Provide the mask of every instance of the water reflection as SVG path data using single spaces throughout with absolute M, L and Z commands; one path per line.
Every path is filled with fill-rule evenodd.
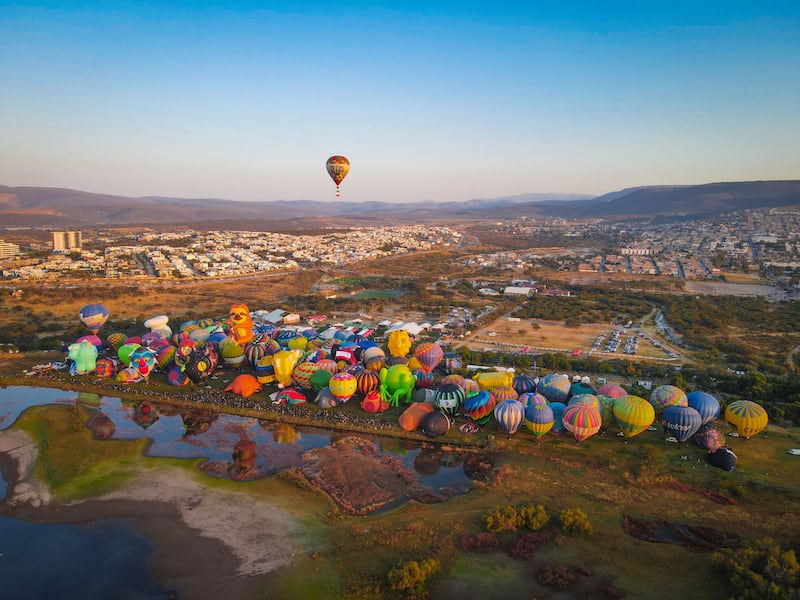
M 126 439 L 151 439 L 147 454 L 154 457 L 198 459 L 200 469 L 212 476 L 244 481 L 266 477 L 303 464 L 303 453 L 312 449 L 324 447 L 349 434 L 218 413 L 206 409 L 186 408 L 145 400 L 133 403 L 123 403 L 120 399 L 41 388 L 11 387 L 0 390 L 0 430 L 9 427 L 27 407 L 49 404 L 81 404 L 90 415 L 86 424 L 96 440 Z M 485 461 L 465 460 L 461 452 L 444 451 L 437 447 L 422 447 L 419 442 L 398 438 L 359 436 L 371 439 L 381 453 L 393 454 L 407 469 L 419 475 L 421 484 L 436 489 L 446 488 L 456 494 L 471 490 L 473 479 L 483 479 L 490 466 Z

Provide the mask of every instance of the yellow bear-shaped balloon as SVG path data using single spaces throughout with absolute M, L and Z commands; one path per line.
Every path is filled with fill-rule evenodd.
M 235 304 L 230 307 L 228 325 L 230 337 L 234 339 L 239 345 L 243 347 L 253 339 L 255 334 L 253 330 L 254 324 L 251 318 L 247 305 L 243 304 Z

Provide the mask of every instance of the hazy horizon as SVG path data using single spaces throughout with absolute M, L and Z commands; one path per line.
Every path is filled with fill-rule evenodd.
M 115 3 L 113 9 L 92 1 L 28 3 L 0 4 L 0 70 L 5 92 L 0 99 L 0 183 L 11 186 L 57 187 L 134 197 L 221 198 L 232 200 L 292 200 L 337 201 L 324 165 L 329 155 L 344 154 L 352 164 L 339 201 L 463 201 L 533 193 L 599 195 L 629 187 L 739 181 L 800 179 L 800 154 L 794 141 L 800 134 L 800 78 L 800 8 L 796 3 L 678 2 L 663 6 L 616 3 L 571 2 L 532 6 L 528 3 L 442 2 L 430 7 L 376 7 L 360 2 L 304 2 L 301 8 L 251 3 Z

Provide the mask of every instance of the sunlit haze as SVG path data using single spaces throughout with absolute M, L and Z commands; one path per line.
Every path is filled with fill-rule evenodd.
M 461 2 L 426 3 L 309 2 L 276 4 L 249 2 L 74 2 L 0 3 L 0 185 L 54 186 L 133 196 L 217 197 L 238 200 L 338 200 L 325 168 L 326 158 L 337 153 L 348 157 L 353 167 L 341 187 L 343 201 L 456 201 L 534 192 L 598 194 L 629 186 L 800 178 L 800 4 L 796 2 Z

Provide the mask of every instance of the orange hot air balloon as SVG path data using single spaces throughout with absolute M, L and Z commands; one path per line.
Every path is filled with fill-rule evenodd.
M 339 184 L 340 184 L 348 173 L 350 168 L 350 164 L 347 158 L 339 155 L 336 155 L 329 158 L 326 163 L 326 168 L 329 175 L 336 185 L 336 197 L 340 196 Z

